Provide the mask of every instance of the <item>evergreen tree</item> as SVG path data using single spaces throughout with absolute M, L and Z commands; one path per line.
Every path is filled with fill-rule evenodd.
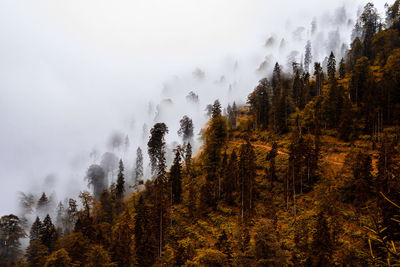
M 49 250 L 49 252 L 52 252 L 54 250 L 56 241 L 57 239 L 57 233 L 55 227 L 52 222 L 50 217 L 48 213 L 43 221 L 42 227 L 41 240 L 44 246 L 45 245 Z
M 178 135 L 181 136 L 184 143 L 187 142 L 193 138 L 193 130 L 194 132 L 193 121 L 189 117 L 185 115 L 180 121 L 180 127 L 178 131 Z
M 220 104 L 217 99 L 214 104 L 214 112 L 208 127 L 204 134 L 205 143 L 204 148 L 202 155 L 204 158 L 204 168 L 206 179 L 206 183 L 202 186 L 201 191 L 201 202 L 205 207 L 211 207 L 215 208 L 218 194 L 218 185 L 217 181 L 218 175 L 218 171 L 220 167 L 221 161 L 221 151 L 225 144 L 227 136 L 227 130 L 225 118 L 221 116 Z M 204 211 L 207 209 L 203 209 Z
M 18 217 L 12 214 L 4 216 L 0 217 L 0 266 L 12 266 L 13 263 L 15 263 L 20 253 L 20 238 L 25 237 L 25 233 L 21 225 L 21 223 Z
M 107 188 L 106 184 L 106 180 L 105 173 L 102 167 L 98 165 L 94 164 L 88 168 L 85 179 L 88 181 L 88 185 L 92 187 L 93 187 L 93 193 L 97 200 L 99 198 L 102 191 Z
M 136 158 L 134 174 L 134 184 L 136 187 L 139 183 L 139 182 L 143 177 L 143 156 L 142 151 L 140 147 L 138 147 L 136 153 Z
M 241 213 L 241 218 L 248 217 L 254 206 L 255 184 L 256 170 L 256 166 L 254 161 L 255 157 L 255 153 L 254 152 L 253 147 L 247 140 L 247 144 L 242 144 L 240 148 L 239 163 L 239 181 L 240 191 Z
M 181 157 L 179 149 L 176 149 L 175 153 L 175 157 L 172 165 L 170 171 L 170 176 L 172 196 L 172 203 L 175 204 L 180 204 L 181 200 L 182 190 L 182 184 L 181 163 Z
M 150 266 L 154 263 L 154 259 L 155 255 L 154 252 L 156 248 L 152 239 L 152 235 L 150 232 L 151 230 L 149 226 L 150 222 L 149 223 L 149 218 L 150 214 L 142 196 L 140 195 L 137 205 L 135 206 L 136 212 L 134 228 L 135 248 L 136 261 L 138 266 Z
M 120 159 L 119 164 L 119 171 L 117 181 L 116 189 L 116 193 L 117 199 L 122 199 L 125 191 L 125 187 L 124 170 L 124 166 L 122 160 L 123 159 Z
M 32 224 L 29 236 L 30 242 L 32 242 L 33 240 L 40 239 L 41 241 L 42 237 L 41 236 L 43 231 L 42 226 L 42 222 L 41 222 L 39 217 L 36 217 L 36 218 L 33 224 Z
M 255 119 L 256 125 L 262 129 L 266 129 L 268 127 L 270 107 L 270 96 L 269 98 L 270 85 L 267 79 L 265 78 L 260 80 L 258 86 L 254 90 L 248 97 L 247 103 L 249 104 L 250 110 L 254 115 Z
M 37 203 L 37 209 L 41 214 L 45 213 L 47 209 L 49 204 L 49 200 L 45 193 L 43 192 Z
M 316 62 L 315 61 L 314 68 L 314 74 L 316 82 L 317 91 L 317 95 L 321 95 L 322 93 L 322 87 L 324 79 L 324 75 L 323 70 L 320 63 Z
M 311 47 L 311 43 L 308 39 L 306 46 L 305 45 L 305 50 L 304 67 L 304 69 L 308 74 L 310 65 L 312 62 L 312 56 Z
M 331 53 L 328 60 L 327 68 L 328 78 L 330 82 L 332 82 L 336 80 L 335 76 L 336 74 L 336 60 L 334 55 L 332 51 Z
M 234 204 L 234 194 L 237 187 L 239 173 L 239 169 L 238 164 L 236 152 L 237 151 L 233 150 L 230 156 L 223 178 L 222 184 L 224 195 L 224 199 L 226 203 L 230 205 Z
M 164 137 L 168 132 L 167 126 L 163 123 L 156 123 L 151 130 L 151 136 L 148 142 L 148 152 L 150 159 L 152 173 L 156 175 L 156 179 L 162 178 L 163 180 L 165 177 L 165 170 L 166 166 L 165 155 L 165 146 L 166 146 L 165 142 Z

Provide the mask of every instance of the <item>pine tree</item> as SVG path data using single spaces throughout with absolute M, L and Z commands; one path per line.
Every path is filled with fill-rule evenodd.
M 182 190 L 182 184 L 181 163 L 181 157 L 180 152 L 177 148 L 175 152 L 175 157 L 173 163 L 170 170 L 170 174 L 172 197 L 172 203 L 176 205 L 176 204 L 180 204 L 181 200 Z
M 222 184 L 224 195 L 224 199 L 227 204 L 232 205 L 234 202 L 234 194 L 237 187 L 239 173 L 239 169 L 238 164 L 236 152 L 237 151 L 233 150 L 230 156 L 229 161 L 226 168 L 225 174 L 223 178 Z
M 55 247 L 55 243 L 57 239 L 57 233 L 55 227 L 52 222 L 50 217 L 48 213 L 43 221 L 42 226 L 41 240 L 44 246 L 45 245 L 49 250 L 49 252 L 52 252 L 53 251 Z
M 41 213 L 42 213 L 46 212 L 46 208 L 47 209 L 49 204 L 49 200 L 45 193 L 43 192 L 37 203 L 37 210 Z
M 25 237 L 25 233 L 21 225 L 21 223 L 18 217 L 12 214 L 4 216 L 0 217 L 0 266 L 12 266 L 13 263 L 15 263 L 20 253 L 20 238 Z
M 48 251 L 48 247 L 44 245 L 40 239 L 36 239 L 32 241 L 31 241 L 28 247 L 27 247 L 25 256 L 28 264 L 32 267 L 43 267 L 44 265 L 49 252 Z
M 122 160 L 123 159 L 120 159 L 119 164 L 119 171 L 117 181 L 116 189 L 116 193 L 117 199 L 122 199 L 125 191 L 125 187 L 124 170 L 124 166 Z
M 138 147 L 136 153 L 136 158 L 134 174 L 134 186 L 137 186 L 142 178 L 143 176 L 143 156 L 142 151 L 140 147 Z
M 149 218 L 150 214 L 142 196 L 140 195 L 137 203 L 135 207 L 136 211 L 134 231 L 135 245 L 135 249 L 136 261 L 139 266 L 150 266 L 154 263 L 154 259 L 155 255 L 154 252 L 156 249 L 153 242 L 151 238 L 152 236 L 150 232 L 151 230 L 149 226 L 150 222 Z
M 307 72 L 308 74 L 310 65 L 312 62 L 312 56 L 311 47 L 311 43 L 308 39 L 306 46 L 305 47 L 305 51 L 304 66 L 305 72 Z
M 260 80 L 258 86 L 254 90 L 248 97 L 247 103 L 249 104 L 250 110 L 254 115 L 255 119 L 256 125 L 262 129 L 266 129 L 268 127 L 270 108 L 270 96 L 269 98 L 270 85 L 267 79 L 265 78 Z
M 335 74 L 336 76 L 336 60 L 334 55 L 332 51 L 329 57 L 327 68 L 328 78 L 330 82 L 336 81 Z
M 178 131 L 178 135 L 181 136 L 184 143 L 189 141 L 192 139 L 194 130 L 193 123 L 192 119 L 185 115 L 180 121 L 180 127 Z
M 85 179 L 88 181 L 88 185 L 92 187 L 93 187 L 93 193 L 97 200 L 99 198 L 102 191 L 107 188 L 106 183 L 106 175 L 102 167 L 98 165 L 94 164 L 88 168 Z
M 246 144 L 242 144 L 240 148 L 239 163 L 239 179 L 240 193 L 241 211 L 241 215 L 242 221 L 246 217 L 248 217 L 254 206 L 255 184 L 256 170 L 256 166 L 254 161 L 255 157 L 255 153 L 254 152 L 253 147 L 247 140 Z
M 42 237 L 41 236 L 43 231 L 42 227 L 42 223 L 39 217 L 36 217 L 36 218 L 33 224 L 32 224 L 29 236 L 30 242 L 32 242 L 33 240 L 40 239 L 41 241 Z
M 324 79 L 324 75 L 323 70 L 320 63 L 316 62 L 315 61 L 314 68 L 314 74 L 316 82 L 317 92 L 317 96 L 322 94 L 322 87 Z

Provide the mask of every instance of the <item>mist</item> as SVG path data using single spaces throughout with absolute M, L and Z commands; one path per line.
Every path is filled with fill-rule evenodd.
M 195 151 L 201 147 L 199 132 L 206 122 L 205 107 L 218 98 L 224 107 L 231 103 L 244 104 L 247 96 L 262 77 L 268 76 L 276 60 L 289 72 L 291 61 L 301 62 L 307 40 L 311 40 L 313 61 L 323 61 L 332 49 L 338 58 L 343 56 L 342 46 L 349 46 L 351 33 L 358 11 L 367 1 L 260 1 L 229 0 L 209 1 L 180 0 L 158 1 L 95 1 L 5 0 L 0 2 L 0 178 L 2 182 L 0 189 L 0 214 L 14 213 L 18 206 L 17 192 L 31 192 L 39 197 L 43 191 L 54 199 L 61 201 L 68 197 L 77 198 L 80 191 L 87 190 L 86 171 L 91 164 L 99 164 L 104 153 L 111 152 L 124 161 L 128 183 L 133 166 L 137 147 L 143 148 L 145 162 L 145 178 L 149 178 L 147 151 L 148 133 L 155 122 L 165 122 L 170 130 L 167 136 L 168 148 L 172 150 L 174 145 L 182 142 L 177 133 L 180 119 L 186 114 L 193 119 L 195 132 Z M 119 134 L 123 141 L 128 137 L 130 145 L 113 145 L 112 139 Z M 192 91 L 198 95 L 199 103 L 193 103 L 185 97 Z M 378 10 L 383 11 L 384 1 L 373 1 Z

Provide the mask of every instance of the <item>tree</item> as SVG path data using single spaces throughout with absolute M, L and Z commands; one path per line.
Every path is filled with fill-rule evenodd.
M 360 17 L 359 19 L 361 24 L 362 32 L 361 38 L 362 38 L 365 47 L 364 54 L 366 57 L 370 58 L 372 54 L 371 52 L 372 44 L 372 40 L 375 34 L 378 30 L 379 24 L 379 19 L 380 19 L 377 11 L 373 3 L 370 2 L 365 5 L 363 12 Z
M 153 175 L 156 174 L 156 179 L 165 178 L 165 170 L 166 166 L 165 155 L 165 146 L 166 148 L 165 140 L 165 136 L 168 132 L 167 126 L 163 123 L 156 123 L 150 132 L 151 136 L 148 142 L 148 153 L 150 158 L 151 168 Z
M 305 53 L 304 64 L 304 68 L 306 72 L 309 72 L 309 67 L 312 62 L 312 56 L 311 47 L 311 43 L 308 39 L 306 46 L 305 47 Z
M 93 188 L 93 193 L 97 200 L 99 198 L 102 191 L 107 188 L 107 186 L 105 178 L 105 173 L 102 167 L 98 165 L 94 164 L 88 168 L 85 179 L 88 181 L 88 186 L 92 186 Z
M 12 214 L 4 216 L 0 217 L 0 266 L 8 266 L 11 264 L 15 263 L 20 253 L 20 243 L 19 239 L 25 237 L 25 233 L 21 225 L 21 223 L 18 217 Z
M 314 74 L 316 82 L 317 91 L 317 95 L 321 95 L 322 91 L 322 87 L 324 79 L 324 75 L 323 70 L 320 63 L 316 62 L 315 61 L 314 68 Z
M 212 106 L 211 114 L 212 118 L 215 118 L 221 116 L 221 105 L 219 101 L 220 100 L 215 100 L 213 105 Z
M 335 81 L 336 69 L 336 60 L 334 55 L 332 51 L 329 57 L 327 68 L 328 78 L 330 82 Z
M 119 171 L 117 181 L 116 189 L 116 193 L 117 199 L 122 199 L 125 191 L 125 187 L 124 170 L 124 166 L 122 160 L 123 159 L 120 159 L 119 164 Z
M 49 200 L 44 192 L 43 192 L 37 203 L 37 209 L 41 214 L 45 213 L 47 209 L 49 204 Z
M 185 115 L 180 121 L 180 127 L 178 131 L 178 135 L 183 137 L 182 138 L 184 143 L 187 142 L 193 138 L 193 132 L 194 130 L 193 125 L 193 121 L 189 117 Z
M 230 156 L 224 175 L 222 184 L 223 188 L 223 195 L 226 203 L 230 205 L 234 204 L 234 194 L 237 187 L 238 182 L 239 178 L 239 170 L 236 152 L 237 151 L 233 150 Z
M 150 227 L 148 227 L 150 222 L 149 218 L 150 214 L 141 194 L 135 207 L 136 211 L 134 229 L 135 247 L 135 251 L 136 259 L 138 266 L 151 266 L 154 262 L 154 258 L 155 256 L 154 252 L 156 248 L 153 241 Z
M 171 185 L 172 201 L 173 204 L 180 204 L 181 200 L 182 190 L 182 184 L 181 163 L 181 157 L 179 149 L 175 149 L 175 157 L 173 163 L 170 170 L 170 181 Z
M 254 161 L 255 159 L 255 154 L 252 146 L 247 140 L 246 144 L 242 144 L 240 148 L 239 159 L 239 180 L 240 192 L 241 212 L 241 216 L 242 220 L 250 215 L 250 213 L 254 206 L 255 183 L 256 171 L 256 166 Z
M 250 108 L 250 111 L 254 114 L 256 125 L 262 129 L 266 129 L 268 127 L 270 107 L 270 96 L 269 98 L 270 85 L 267 79 L 265 78 L 261 80 L 260 79 L 259 84 L 249 96 L 247 102 Z
M 62 249 L 55 251 L 48 257 L 44 266 L 47 267 L 68 267 L 72 266 L 71 258 L 69 257 L 68 252 L 64 249 L 62 247 Z
M 136 154 L 136 158 L 134 174 L 134 184 L 136 187 L 143 176 L 143 156 L 142 151 L 140 147 L 138 147 L 137 150 Z
M 86 254 L 90 247 L 90 240 L 86 237 L 80 232 L 75 232 L 68 235 L 57 240 L 56 250 L 57 249 L 65 249 L 68 253 L 69 256 L 74 264 L 76 264 L 79 266 L 85 265 L 86 261 Z
M 43 221 L 42 226 L 41 240 L 44 246 L 45 245 L 49 250 L 49 252 L 52 252 L 54 250 L 56 241 L 57 239 L 57 233 L 55 227 L 52 222 L 50 217 L 48 213 Z
M 39 217 L 36 217 L 36 218 L 33 224 L 32 224 L 29 237 L 31 243 L 33 240 L 40 239 L 41 241 L 42 230 L 43 232 L 42 225 L 41 221 Z
M 227 138 L 227 131 L 226 122 L 225 118 L 221 115 L 220 105 L 218 100 L 216 100 L 213 107 L 213 115 L 207 128 L 204 134 L 205 143 L 204 148 L 202 155 L 204 159 L 204 164 L 206 180 L 205 184 L 201 187 L 201 203 L 207 207 L 211 207 L 215 208 L 218 194 L 218 182 L 217 184 L 218 172 L 221 161 L 221 152 Z

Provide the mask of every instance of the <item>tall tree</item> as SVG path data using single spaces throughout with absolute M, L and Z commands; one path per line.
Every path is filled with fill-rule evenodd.
M 181 154 L 178 148 L 175 151 L 175 157 L 172 165 L 170 171 L 170 181 L 171 185 L 172 201 L 173 204 L 178 204 L 181 202 L 182 188 L 182 184 L 181 163 Z
M 49 249 L 49 252 L 52 252 L 54 250 L 56 241 L 57 239 L 57 233 L 54 225 L 48 213 L 43 221 L 42 226 L 41 240 L 44 245 Z
M 92 187 L 93 187 L 93 193 L 97 200 L 99 198 L 102 191 L 106 189 L 107 185 L 106 184 L 106 180 L 105 173 L 103 169 L 100 165 L 93 164 L 87 170 L 85 179 L 88 181 L 88 185 Z
M 137 186 L 140 180 L 142 179 L 143 175 L 143 156 L 142 151 L 140 147 L 138 147 L 136 153 L 136 159 L 134 173 L 134 186 Z
M 4 216 L 0 217 L 0 266 L 10 266 L 15 263 L 17 259 L 20 254 L 20 238 L 25 237 L 25 233 L 21 225 L 21 223 L 18 217 L 12 214 Z
M 248 103 L 250 107 L 250 111 L 254 114 L 256 126 L 260 127 L 261 129 L 265 129 L 268 127 L 270 107 L 270 99 L 269 95 L 270 87 L 269 81 L 265 78 L 260 80 L 258 86 L 254 90 L 248 97 L 247 103 Z
M 178 131 L 178 135 L 183 137 L 182 138 L 183 142 L 185 143 L 189 141 L 193 138 L 193 130 L 194 132 L 193 121 L 189 117 L 185 115 L 180 121 L 180 127 Z
M 255 184 L 256 171 L 255 156 L 254 150 L 252 145 L 247 141 L 246 144 L 242 144 L 240 148 L 239 159 L 239 179 L 240 193 L 241 211 L 241 215 L 242 221 L 246 217 L 248 217 L 254 206 Z
M 149 226 L 150 222 L 149 218 L 150 214 L 147 207 L 142 195 L 140 195 L 137 203 L 135 206 L 136 213 L 135 218 L 134 230 L 135 246 L 135 251 L 136 259 L 138 266 L 151 266 L 154 262 L 156 247 L 152 238 L 151 230 Z
M 311 42 L 308 40 L 306 45 L 305 48 L 304 66 L 304 68 L 305 72 L 309 72 L 309 68 L 312 62 L 312 55 L 311 46 Z
M 117 181 L 116 190 L 116 195 L 118 199 L 122 199 L 125 191 L 125 185 L 124 170 L 124 166 L 122 160 L 123 159 L 120 159 L 119 164 L 119 169 Z

